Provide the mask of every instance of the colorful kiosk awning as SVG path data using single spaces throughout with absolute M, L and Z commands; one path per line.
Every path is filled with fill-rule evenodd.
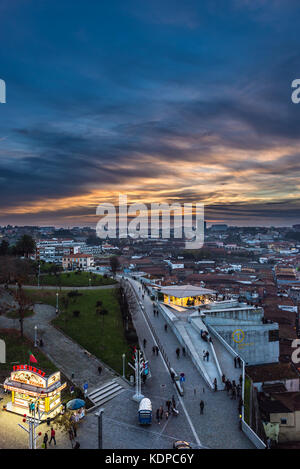
M 44 413 L 44 419 L 56 412 L 59 412 L 61 405 L 61 391 L 66 387 L 66 383 L 61 384 L 61 377 L 59 371 L 47 376 L 45 372 L 31 365 L 15 365 L 10 377 L 5 380 L 4 384 L 4 388 L 12 392 L 12 401 L 7 406 L 7 410 L 17 413 L 24 413 L 25 410 L 28 411 L 29 407 L 32 402 L 38 402 L 40 412 Z

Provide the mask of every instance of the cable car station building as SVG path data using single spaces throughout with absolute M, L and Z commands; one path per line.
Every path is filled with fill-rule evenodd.
M 6 410 L 14 413 L 23 414 L 29 412 L 29 405 L 33 402 L 38 402 L 39 410 L 43 414 L 42 421 L 49 417 L 53 417 L 60 413 L 61 409 L 61 391 L 66 387 L 66 383 L 61 384 L 61 377 L 59 371 L 47 376 L 46 373 L 33 366 L 27 365 L 15 365 L 11 373 L 10 377 L 5 380 L 4 384 L 4 388 L 12 393 L 12 400 L 7 405 Z
M 163 302 L 167 305 L 173 306 L 190 307 L 198 306 L 202 306 L 209 303 L 215 300 L 216 291 L 208 289 L 199 286 L 189 285 L 176 285 L 174 286 L 168 286 L 160 288 L 160 293 L 162 293 L 164 298 Z

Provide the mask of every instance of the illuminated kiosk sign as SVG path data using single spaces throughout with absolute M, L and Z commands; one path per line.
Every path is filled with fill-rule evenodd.
M 5 380 L 4 384 L 4 388 L 12 392 L 12 400 L 7 405 L 6 410 L 16 413 L 23 414 L 29 411 L 30 404 L 34 403 L 41 413 L 43 413 L 42 419 L 44 420 L 49 416 L 53 417 L 61 412 L 61 391 L 66 387 L 66 383 L 61 383 L 60 372 L 56 372 L 48 376 L 41 370 L 33 366 L 27 365 L 18 365 L 13 367 L 10 377 Z

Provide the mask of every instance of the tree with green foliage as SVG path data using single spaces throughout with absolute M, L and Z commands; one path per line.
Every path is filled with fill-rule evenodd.
M 114 256 L 110 257 L 110 266 L 113 274 L 115 275 L 118 268 L 119 268 L 120 264 L 119 260 L 117 256 Z
M 9 254 L 9 243 L 4 239 L 3 239 L 0 246 L 0 256 L 5 256 Z
M 34 240 L 30 235 L 24 234 L 18 241 L 16 245 L 16 249 L 19 254 L 23 256 L 28 258 L 30 254 L 34 253 L 36 248 L 36 244 Z

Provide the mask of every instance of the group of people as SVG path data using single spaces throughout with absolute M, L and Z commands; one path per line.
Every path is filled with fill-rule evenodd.
M 153 315 L 157 317 L 158 317 L 159 314 L 158 309 L 154 308 L 153 311 Z
M 49 432 L 45 432 L 43 439 L 43 448 L 47 450 L 48 444 L 51 445 L 51 444 L 53 440 L 55 447 L 56 445 L 56 439 L 55 435 L 56 435 L 55 431 L 53 427 L 51 427 L 50 436 L 50 441 L 49 438 L 48 433 Z M 48 443 L 48 439 L 49 441 L 49 443 Z
M 209 355 L 210 357 L 209 351 L 205 350 L 203 350 L 203 361 L 204 361 L 206 360 L 208 363 L 209 359 Z
M 234 365 L 236 369 L 237 367 L 237 365 L 240 369 L 242 365 L 242 361 L 240 357 L 238 356 L 234 358 Z
M 165 417 L 166 420 L 168 420 L 169 416 L 172 414 L 177 416 L 179 413 L 177 409 L 176 408 L 176 403 L 174 395 L 173 394 L 172 398 L 167 400 L 165 404 L 166 405 L 166 409 L 161 405 L 156 411 L 156 419 L 158 424 L 160 424 L 160 421 Z
M 186 356 L 186 351 L 185 347 L 181 347 L 183 348 L 181 349 L 178 347 L 175 352 L 176 352 L 177 359 L 181 358 L 180 357 L 181 352 L 182 350 L 182 356 Z
M 240 375 L 239 382 L 237 384 L 235 380 L 231 380 L 227 379 L 226 378 L 224 374 L 222 377 L 222 383 L 223 381 L 225 387 L 224 388 L 227 392 L 227 396 L 231 395 L 231 399 L 234 400 L 241 397 L 242 387 L 242 375 Z

